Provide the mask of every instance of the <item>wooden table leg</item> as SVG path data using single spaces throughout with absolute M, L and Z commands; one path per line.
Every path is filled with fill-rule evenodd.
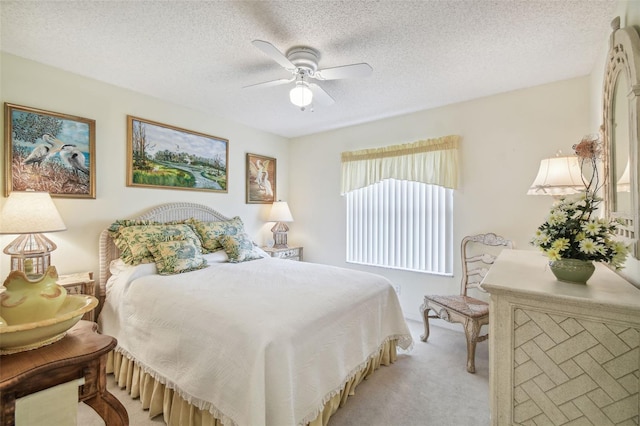
M 93 396 L 82 401 L 98 413 L 108 426 L 129 426 L 128 414 L 125 408 L 117 398 L 110 393 L 107 389 L 106 367 L 107 355 L 101 356 L 99 361 L 98 390 Z
M 0 411 L 0 426 L 13 426 L 15 423 L 15 393 L 9 392 L 2 395 L 2 408 Z

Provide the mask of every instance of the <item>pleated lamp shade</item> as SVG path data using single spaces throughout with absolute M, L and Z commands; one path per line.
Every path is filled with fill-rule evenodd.
M 579 193 L 585 190 L 580 165 L 576 156 L 568 156 L 564 157 L 557 157 L 542 159 L 537 175 L 527 193 L 529 195 L 546 195 L 559 196 L 575 194 Z

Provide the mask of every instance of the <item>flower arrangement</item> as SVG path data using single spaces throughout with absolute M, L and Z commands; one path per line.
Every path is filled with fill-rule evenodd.
M 545 222 L 539 226 L 531 243 L 539 248 L 553 261 L 563 259 L 573 259 L 589 261 L 598 261 L 607 263 L 616 269 L 621 269 L 628 253 L 628 248 L 621 242 L 614 239 L 619 222 L 597 217 L 596 212 L 602 200 L 596 194 L 600 188 L 598 174 L 597 161 L 601 153 L 599 137 L 587 136 L 578 144 L 573 146 L 583 172 L 586 165 L 591 166 L 590 177 L 588 181 L 583 177 L 585 188 L 584 192 L 575 196 L 562 198 L 555 202 Z

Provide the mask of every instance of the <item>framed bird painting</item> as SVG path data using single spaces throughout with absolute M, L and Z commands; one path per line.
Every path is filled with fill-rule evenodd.
M 262 204 L 273 203 L 276 199 L 276 159 L 255 154 L 247 153 L 246 158 L 247 165 L 246 166 L 246 204 Z
M 53 197 L 82 198 L 95 199 L 95 120 L 22 106 L 5 103 L 5 151 L 6 165 L 5 197 L 12 191 L 36 191 L 47 192 Z

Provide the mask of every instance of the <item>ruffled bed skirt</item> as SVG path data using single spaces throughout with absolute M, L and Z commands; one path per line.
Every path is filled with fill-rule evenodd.
M 142 408 L 149 411 L 150 418 L 163 414 L 165 423 L 169 426 L 232 426 L 215 417 L 215 408 L 205 409 L 192 404 L 183 398 L 172 388 L 162 381 L 153 377 L 142 369 L 137 362 L 119 351 L 115 350 L 109 354 L 107 366 L 107 373 L 113 373 L 119 388 L 126 388 L 132 398 L 139 398 L 142 404 Z M 319 407 L 317 417 L 308 423 L 309 426 L 326 426 L 330 418 L 340 407 L 344 405 L 348 397 L 354 395 L 356 386 L 369 376 L 382 365 L 388 365 L 395 362 L 397 356 L 396 345 L 398 340 L 389 340 L 383 344 L 378 352 L 370 357 L 367 362 L 350 376 L 341 388 L 325 396 L 325 402 L 323 407 Z

